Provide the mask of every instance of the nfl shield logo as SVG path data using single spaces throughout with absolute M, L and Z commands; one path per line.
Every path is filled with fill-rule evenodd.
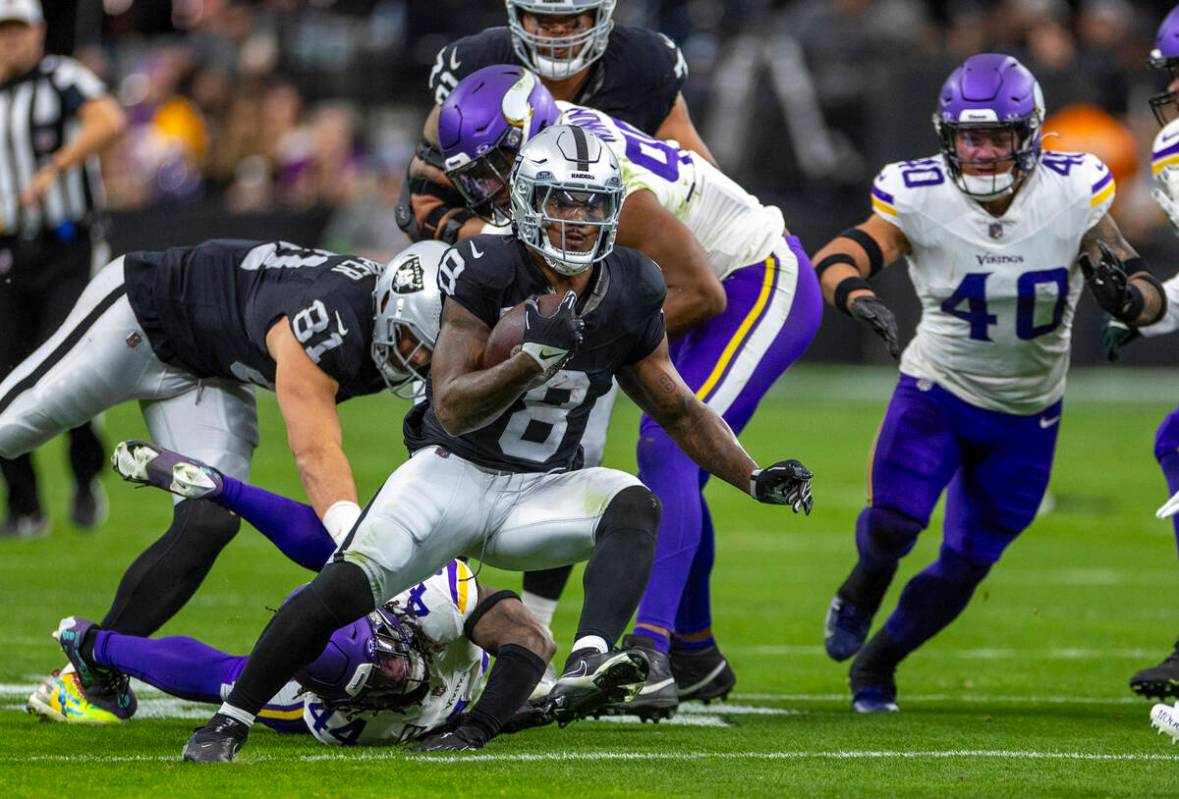
M 1002 237 L 1003 233 L 1003 225 L 999 222 L 991 222 L 989 228 L 989 234 L 992 239 L 998 239 Z

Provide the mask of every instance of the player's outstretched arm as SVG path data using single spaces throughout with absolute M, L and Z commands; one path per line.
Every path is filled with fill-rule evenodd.
M 482 696 L 454 731 L 430 736 L 419 745 L 418 751 L 455 751 L 480 748 L 499 733 L 516 712 L 524 705 L 540 680 L 556 649 L 555 644 L 546 630 L 527 610 L 513 591 L 499 591 L 478 585 L 479 602 L 464 626 L 464 633 L 469 640 L 496 657 Z
M 652 192 L 642 189 L 629 195 L 623 205 L 617 236 L 617 244 L 640 250 L 660 266 L 667 288 L 664 310 L 668 336 L 673 338 L 723 312 L 726 304 L 726 293 L 707 255 L 691 231 L 661 204 Z
M 812 259 L 826 300 L 833 307 L 867 325 L 883 340 L 894 358 L 899 357 L 900 350 L 895 319 L 892 313 L 873 291 L 867 279 L 909 251 L 909 243 L 903 232 L 896 226 L 873 213 L 864 223 L 844 231 L 816 253 Z
M 273 325 L 267 335 L 267 348 L 276 365 L 276 397 L 287 428 L 288 439 L 308 500 L 334 539 L 341 531 L 347 532 L 360 513 L 350 464 L 342 448 L 342 433 L 336 406 L 337 382 L 313 363 L 293 334 L 285 315 Z
M 1098 304 L 1114 318 L 1128 325 L 1135 326 L 1150 325 L 1162 318 L 1167 310 L 1166 293 L 1161 283 L 1146 270 L 1144 261 L 1122 235 L 1115 221 L 1106 213 L 1082 238 L 1078 261 L 1087 285 Z
M 496 419 L 518 399 L 544 370 L 534 357 L 523 351 L 518 352 L 492 368 L 482 369 L 483 354 L 491 330 L 486 324 L 456 301 L 444 301 L 441 327 L 431 359 L 432 403 L 437 420 L 450 435 L 457 436 L 482 428 Z
M 796 461 L 783 461 L 762 471 L 743 448 L 724 419 L 696 397 L 683 381 L 668 357 L 667 338 L 651 354 L 636 363 L 619 370 L 616 375 L 622 389 L 671 436 L 684 452 L 703 468 L 762 502 L 792 505 L 795 511 L 811 512 L 810 481 L 813 475 Z

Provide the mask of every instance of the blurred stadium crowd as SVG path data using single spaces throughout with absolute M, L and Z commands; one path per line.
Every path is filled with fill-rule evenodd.
M 1091 151 L 1111 166 L 1119 185 L 1115 216 L 1128 236 L 1151 253 L 1151 241 L 1167 243 L 1166 221 L 1147 196 L 1149 142 L 1157 128 L 1145 99 L 1159 88 L 1160 75 L 1144 67 L 1154 31 L 1169 4 L 1123 0 L 791 0 L 624 0 L 615 12 L 615 21 L 659 29 L 678 41 L 691 69 L 685 93 L 697 127 L 727 173 L 785 211 L 790 227 L 808 243 L 823 241 L 853 221 L 847 209 L 866 209 L 867 187 L 878 166 L 889 161 L 930 155 L 937 146 L 929 120 L 937 90 L 954 65 L 976 51 L 995 50 L 1019 56 L 1045 87 L 1050 148 Z M 80 0 L 77 5 L 46 3 L 51 51 L 72 52 L 105 79 L 128 111 L 131 128 L 105 160 L 104 171 L 111 209 L 202 209 L 206 214 L 313 211 L 320 246 L 379 257 L 391 255 L 406 241 L 391 220 L 405 170 L 431 102 L 425 85 L 436 54 L 450 40 L 505 21 L 501 2 L 378 0 Z M 116 233 L 129 246 L 143 246 L 124 230 Z M 1077 352 L 1083 360 L 1088 349 L 1081 334 Z

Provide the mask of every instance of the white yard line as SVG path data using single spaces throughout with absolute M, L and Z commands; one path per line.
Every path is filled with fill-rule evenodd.
M 394 760 L 438 764 L 503 762 L 577 762 L 739 760 L 772 761 L 815 760 L 881 760 L 890 759 L 913 760 L 977 759 L 1113 762 L 1179 762 L 1179 755 L 1160 753 L 1109 753 L 1021 750 L 971 750 L 961 749 L 912 751 L 894 750 L 772 751 L 717 752 L 701 751 L 673 752 L 637 752 L 633 750 L 499 754 L 429 755 L 407 754 L 403 748 L 383 748 L 326 750 L 319 754 L 292 756 L 247 753 L 241 757 L 240 765 L 265 762 L 380 761 Z M 0 763 L 28 763 L 33 762 L 68 763 L 177 762 L 179 755 L 108 755 L 56 754 L 40 755 L 0 756 Z

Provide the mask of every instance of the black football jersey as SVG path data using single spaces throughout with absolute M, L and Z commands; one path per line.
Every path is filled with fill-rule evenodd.
M 229 378 L 273 389 L 276 366 L 266 347 L 266 333 L 283 315 L 310 359 L 339 384 L 337 401 L 380 391 L 385 385 L 372 359 L 373 293 L 381 265 L 367 259 L 308 249 L 283 242 L 209 240 L 196 246 L 127 254 L 124 265 L 128 299 L 158 358 L 200 377 Z
M 683 55 L 673 41 L 665 35 L 642 28 L 620 25 L 613 28 L 603 55 L 591 65 L 589 78 L 572 102 L 601 110 L 653 135 L 670 112 L 687 76 L 687 67 Z M 512 45 L 509 29 L 505 26 L 489 28 L 479 33 L 462 38 L 440 50 L 429 78 L 429 88 L 436 104 L 441 104 L 449 93 L 464 77 L 481 68 L 498 64 L 520 64 Z
M 431 406 L 410 413 L 403 428 L 409 451 L 435 444 L 484 467 L 511 472 L 530 472 L 571 469 L 580 463 L 581 439 L 594 403 L 610 389 L 616 370 L 647 357 L 664 340 L 665 328 L 662 309 L 666 288 L 659 266 L 639 251 L 618 247 L 595 267 L 589 287 L 575 306 L 585 323 L 583 344 L 552 380 L 527 392 L 488 426 L 455 438 L 446 433 L 435 417 L 429 380 L 426 387 Z M 464 240 L 446 253 L 439 271 L 439 285 L 445 302 L 457 302 L 492 328 L 504 314 L 528 297 L 553 291 L 546 278 L 532 261 L 525 246 L 513 236 L 484 235 Z

